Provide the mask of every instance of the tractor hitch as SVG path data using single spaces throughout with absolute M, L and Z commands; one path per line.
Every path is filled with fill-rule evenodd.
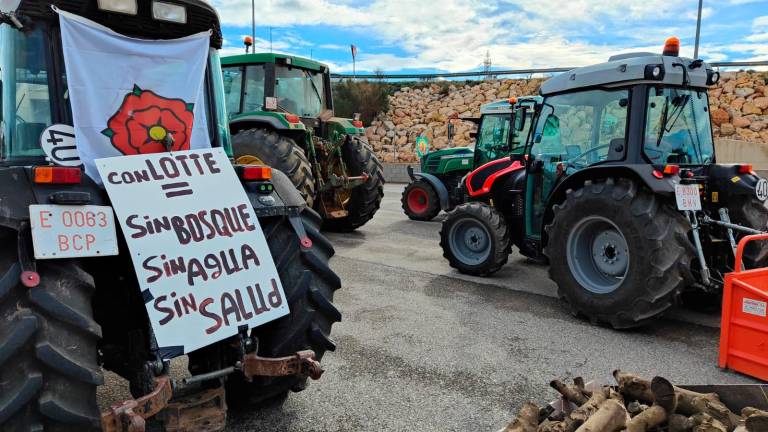
M 282 376 L 292 376 L 294 375 L 306 377 L 316 380 L 320 378 L 324 371 L 320 363 L 316 360 L 314 351 L 310 350 L 305 350 L 298 352 L 291 356 L 276 358 L 271 358 L 261 357 L 254 353 L 245 355 L 242 366 L 242 371 L 245 377 L 250 380 L 255 376 L 269 376 L 273 377 Z
M 118 404 L 112 405 L 109 410 L 101 414 L 101 424 L 103 432 L 143 432 L 146 428 L 146 419 L 156 415 L 167 406 L 173 395 L 173 384 L 169 376 L 166 375 L 155 378 L 155 387 L 153 391 L 137 399 L 131 399 Z
M 290 356 L 275 358 L 261 357 L 254 353 L 247 354 L 233 366 L 219 370 L 186 378 L 179 383 L 174 382 L 167 374 L 154 378 L 155 387 L 151 392 L 137 399 L 130 399 L 114 405 L 101 414 L 101 427 L 104 432 L 145 432 L 147 419 L 155 416 L 169 430 L 180 432 L 205 430 L 210 432 L 223 430 L 226 420 L 226 409 L 224 387 L 220 386 L 210 389 L 201 389 L 194 386 L 205 381 L 222 378 L 239 370 L 248 381 L 258 376 L 278 377 L 283 376 L 293 376 L 308 377 L 316 380 L 320 378 L 324 371 L 313 350 L 302 350 Z
M 358 176 L 341 176 L 331 173 L 329 178 L 319 189 L 321 193 L 329 190 L 338 188 L 345 189 L 352 189 L 366 183 L 370 179 L 370 175 L 364 172 Z

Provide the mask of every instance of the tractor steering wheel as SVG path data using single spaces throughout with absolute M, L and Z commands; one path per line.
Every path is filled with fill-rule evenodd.
M 582 169 L 588 166 L 588 163 L 576 163 L 577 160 L 581 159 L 586 158 L 586 156 L 599 150 L 610 147 L 610 144 L 604 144 L 606 145 L 601 145 L 592 148 L 566 161 L 568 166 L 569 167 L 573 166 L 573 167 L 578 169 Z

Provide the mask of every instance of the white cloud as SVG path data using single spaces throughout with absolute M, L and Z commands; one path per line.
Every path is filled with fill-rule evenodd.
M 675 35 L 691 38 L 695 31 L 696 2 L 672 2 L 665 0 L 554 0 L 547 1 L 511 0 L 492 2 L 485 0 L 443 0 L 436 2 L 405 0 L 376 0 L 361 6 L 350 0 L 264 0 L 257 3 L 257 26 L 283 27 L 313 25 L 350 28 L 351 40 L 356 31 L 373 35 L 378 45 L 398 47 L 400 54 L 380 53 L 388 49 L 361 46 L 356 65 L 358 71 L 428 68 L 451 71 L 464 71 L 480 68 L 486 51 L 490 51 L 494 66 L 508 68 L 577 66 L 606 60 L 609 55 L 619 52 L 643 50 L 659 52 L 666 36 Z M 213 0 L 225 25 L 250 26 L 250 0 Z M 763 55 L 759 44 L 767 39 L 765 17 L 754 18 L 754 34 L 745 38 L 744 57 L 757 57 Z M 277 37 L 272 49 L 305 52 L 313 44 L 287 32 Z M 733 49 L 702 46 L 702 57 L 714 60 L 724 60 Z M 716 2 L 703 10 L 703 18 L 711 18 L 725 3 Z M 321 49 L 348 50 L 348 45 L 339 42 L 314 46 Z M 351 71 L 352 65 L 350 61 L 333 66 L 335 71 L 344 72 Z M 694 47 L 683 44 L 682 53 L 691 55 Z M 747 3 L 755 0 L 730 0 L 731 3 Z M 264 40 L 257 43 L 257 49 L 263 49 Z

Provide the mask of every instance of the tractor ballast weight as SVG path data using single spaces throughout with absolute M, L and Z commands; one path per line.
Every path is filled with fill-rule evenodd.
M 328 65 L 293 55 L 266 53 L 252 53 L 223 57 L 222 62 L 225 84 L 225 95 L 230 114 L 229 125 L 233 138 L 233 149 L 236 160 L 258 160 L 286 173 L 308 204 L 319 212 L 325 221 L 324 228 L 340 231 L 351 231 L 361 226 L 371 219 L 379 207 L 383 194 L 383 168 L 365 137 L 365 130 L 360 120 L 335 117 L 330 76 Z
M 488 275 L 502 267 L 513 244 L 532 260 L 550 263 L 550 278 L 557 283 L 559 296 L 565 299 L 576 313 L 617 328 L 637 327 L 658 317 L 680 301 L 683 293 L 718 293 L 722 288 L 723 276 L 732 270 L 734 250 L 739 237 L 768 229 L 768 181 L 757 176 L 749 164 L 717 165 L 709 111 L 707 88 L 719 81 L 719 74 L 702 61 L 678 57 L 679 41 L 672 37 L 665 47 L 664 54 L 638 53 L 613 56 L 605 63 L 575 69 L 545 81 L 540 88 L 542 99 L 533 106 L 534 115 L 523 153 L 510 157 L 518 166 L 500 188 L 492 188 L 489 197 L 494 207 L 471 203 L 456 207 L 443 222 L 441 244 L 450 265 L 467 274 Z M 747 250 L 745 261 L 748 267 L 768 264 L 768 246 L 753 244 Z
M 471 118 L 467 117 L 452 119 L 472 122 L 478 125 L 478 132 L 472 134 L 476 139 L 475 148 L 457 147 L 442 149 L 422 155 L 420 162 L 421 172 L 414 172 L 412 167 L 408 165 L 408 171 L 411 182 L 404 191 L 401 199 L 403 210 L 409 218 L 416 220 L 431 220 L 441 211 L 449 211 L 457 205 L 468 200 L 484 200 L 493 184 L 503 184 L 507 175 L 513 171 L 512 162 L 507 156 L 511 153 L 519 153 L 524 149 L 520 144 L 527 132 L 526 126 L 531 122 L 521 122 L 523 129 L 516 127 L 516 109 L 522 106 L 533 106 L 539 98 L 535 95 L 526 97 L 506 99 L 482 105 L 480 118 Z M 532 114 L 532 109 L 521 113 L 528 116 Z
M 3 144 L 0 154 L 0 327 L 0 430 L 84 430 L 142 430 L 146 418 L 166 406 L 178 413 L 195 407 L 216 415 L 205 428 L 222 425 L 224 388 L 229 405 L 257 402 L 304 389 L 307 379 L 319 377 L 318 359 L 336 347 L 329 336 L 332 323 L 339 321 L 342 315 L 332 304 L 333 292 L 340 287 L 340 278 L 327 266 L 334 249 L 320 231 L 321 219 L 305 202 L 288 177 L 278 171 L 254 181 L 245 176 L 246 166 L 235 166 L 243 188 L 257 215 L 290 305 L 289 315 L 188 353 L 190 377 L 174 382 L 169 375 L 169 364 L 158 348 L 127 247 L 118 228 L 119 255 L 82 258 L 36 259 L 31 238 L 30 205 L 112 206 L 105 189 L 75 167 L 53 166 L 41 147 L 41 132 L 53 124 L 73 126 L 67 96 L 59 18 L 46 1 L 0 2 L 0 38 L 5 53 L 1 62 L 4 107 Z M 218 53 L 222 41 L 217 11 L 202 0 L 164 0 L 165 5 L 184 8 L 186 24 L 159 22 L 152 17 L 152 0 L 124 1 L 136 5 L 135 13 L 119 13 L 102 9 L 96 0 L 55 1 L 58 9 L 76 14 L 134 38 L 170 40 L 211 30 L 205 76 L 206 110 L 212 147 L 220 147 L 231 154 Z M 111 370 L 128 381 L 134 398 L 99 415 L 95 387 L 104 383 L 102 369 Z M 170 400 L 176 390 L 199 391 L 216 406 L 193 407 L 194 403 Z M 186 420 L 169 411 L 160 416 L 174 424 Z M 68 173 L 68 177 L 39 177 L 38 168 L 50 173 Z M 110 6 L 126 7 L 119 0 L 109 2 Z

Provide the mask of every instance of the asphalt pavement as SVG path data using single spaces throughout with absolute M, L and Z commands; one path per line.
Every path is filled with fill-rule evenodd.
M 230 411 L 227 430 L 236 431 L 497 431 L 526 399 L 544 403 L 557 397 L 547 384 L 554 378 L 568 379 L 575 376 L 606 383 L 611 382 L 611 371 L 618 368 L 647 376 L 661 375 L 679 384 L 750 383 L 752 379 L 716 368 L 719 332 L 717 314 L 678 309 L 651 326 L 638 330 L 619 332 L 593 325 L 573 316 L 555 296 L 556 288 L 547 276 L 546 267 L 534 264 L 514 253 L 503 270 L 488 279 L 460 275 L 448 266 L 437 243 L 441 217 L 432 222 L 409 221 L 400 209 L 400 195 L 404 185 L 386 185 L 384 203 L 373 221 L 352 234 L 330 234 L 337 253 L 331 264 L 344 283 L 334 299 L 344 318 L 334 326 L 332 337 L 339 348 L 322 359 L 326 374 L 301 393 L 292 394 L 284 404 L 248 411 Z M 100 389 L 100 404 L 105 405 L 126 396 L 125 383 L 109 374 L 107 385 Z M 183 358 L 174 365 L 178 374 L 183 370 Z

